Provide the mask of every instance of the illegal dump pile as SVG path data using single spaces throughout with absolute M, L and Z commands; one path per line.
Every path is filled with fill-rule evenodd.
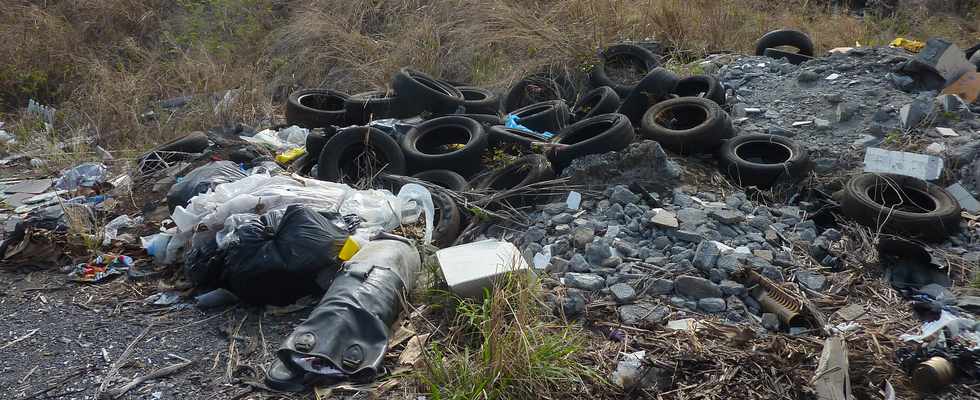
M 916 392 L 939 392 L 954 399 L 973 395 L 979 374 L 980 296 L 973 287 L 980 258 L 978 221 L 980 51 L 964 52 L 944 40 L 896 41 L 894 48 L 840 48 L 817 58 L 805 33 L 782 29 L 760 38 L 756 56 L 717 55 L 685 67 L 702 73 L 683 77 L 659 66 L 666 61 L 655 43 L 625 43 L 606 49 L 587 78 L 557 67 L 533 72 L 502 96 L 485 89 L 448 82 L 407 67 L 397 72 L 387 89 L 349 95 L 332 89 L 303 89 L 288 96 L 285 125 L 256 131 L 246 125 L 190 134 L 140 156 L 128 172 L 116 176 L 103 163 L 82 163 L 54 179 L 31 180 L 5 186 L 10 213 L 2 246 L 5 265 L 59 268 L 79 284 L 158 279 L 181 289 L 155 294 L 152 302 L 177 308 L 192 304 L 207 313 L 232 304 L 281 308 L 311 296 L 320 299 L 303 321 L 288 328 L 261 373 L 230 382 L 283 392 L 369 390 L 381 396 L 453 395 L 516 398 L 587 392 L 596 397 L 729 398 L 908 398 Z M 120 366 L 114 363 L 95 396 L 122 395 L 145 380 L 112 382 Z M 504 344 L 528 346 L 529 362 L 507 364 Z M 465 379 L 489 375 L 481 385 Z

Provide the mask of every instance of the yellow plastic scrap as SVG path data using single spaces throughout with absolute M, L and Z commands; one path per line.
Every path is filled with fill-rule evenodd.
M 305 147 L 298 147 L 286 151 L 276 156 L 276 161 L 281 164 L 287 164 L 293 161 L 306 153 Z
M 895 47 L 900 47 L 904 49 L 913 53 L 917 53 L 925 46 L 924 42 L 906 39 L 901 37 L 896 37 L 890 44 L 890 46 Z
M 338 258 L 343 261 L 348 261 L 360 250 L 360 246 L 352 237 L 348 237 L 344 243 L 338 255 Z

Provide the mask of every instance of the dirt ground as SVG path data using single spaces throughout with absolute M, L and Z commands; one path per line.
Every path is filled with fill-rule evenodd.
M 143 300 L 159 291 L 158 282 L 129 282 L 121 278 L 105 284 L 91 285 L 66 282 L 65 274 L 57 270 L 0 269 L 0 399 L 93 399 L 114 364 L 120 364 L 107 389 L 119 387 L 131 379 L 164 367 L 190 360 L 195 362 L 171 376 L 137 385 L 118 399 L 252 399 L 301 398 L 307 397 L 286 397 L 258 389 L 247 382 L 260 383 L 279 343 L 308 313 L 312 305 L 306 307 L 263 312 L 238 306 L 206 312 L 188 305 L 164 307 L 145 304 Z

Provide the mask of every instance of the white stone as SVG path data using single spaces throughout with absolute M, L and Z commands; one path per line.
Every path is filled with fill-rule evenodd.
M 925 152 L 929 154 L 936 155 L 940 155 L 946 152 L 946 147 L 943 143 L 934 142 L 929 145 L 925 148 Z

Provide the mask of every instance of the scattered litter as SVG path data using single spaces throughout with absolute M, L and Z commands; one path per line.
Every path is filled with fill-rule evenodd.
M 446 248 L 436 252 L 436 257 L 439 263 L 447 284 L 453 292 L 462 297 L 477 298 L 483 296 L 484 290 L 488 288 L 498 279 L 509 273 L 528 270 L 527 263 L 519 250 L 511 243 L 494 239 L 480 241 Z
M 566 200 L 566 208 L 570 210 L 578 210 L 580 206 L 582 199 L 582 195 L 578 192 L 570 191 L 568 196 Z
M 923 42 L 914 40 L 906 39 L 902 37 L 896 37 L 893 41 L 889 43 L 889 46 L 902 48 L 908 51 L 913 53 L 917 53 L 923 49 L 927 45 Z
M 616 385 L 623 388 L 630 388 L 636 386 L 641 378 L 641 374 L 644 360 L 646 356 L 645 350 L 632 353 L 624 354 L 621 360 L 617 363 L 617 367 L 612 376 L 612 382 Z
M 946 137 L 956 137 L 960 136 L 954 129 L 942 127 L 936 127 L 935 129 L 939 132 L 941 136 Z
M 173 291 L 167 291 L 163 292 L 157 293 L 148 297 L 145 301 L 145 303 L 154 305 L 165 306 L 169 306 L 175 304 L 179 302 L 181 297 L 179 292 Z
M 667 329 L 678 331 L 696 331 L 698 324 L 697 320 L 690 318 L 686 319 L 676 320 L 669 321 L 666 326 Z
M 863 305 L 857 304 L 852 304 L 838 310 L 835 314 L 843 320 L 848 322 L 866 318 L 868 315 L 866 310 Z
M 131 218 L 125 214 L 117 217 L 104 226 L 103 241 L 103 246 L 108 245 L 119 236 L 118 231 L 124 228 L 129 228 L 142 223 L 143 217 Z
M 825 339 L 824 347 L 811 383 L 821 400 L 849 400 L 853 398 L 851 391 L 851 381 L 849 375 L 849 364 L 847 348 L 843 337 L 836 336 Z
M 814 121 L 810 120 L 808 121 L 797 121 L 792 123 L 791 126 L 793 127 L 797 127 L 810 125 L 814 123 Z
M 749 114 L 752 114 L 761 113 L 764 111 L 760 108 L 757 108 L 753 107 L 751 108 L 745 108 L 744 111 Z
M 921 154 L 886 150 L 879 148 L 871 147 L 866 150 L 864 162 L 865 166 L 864 171 L 874 173 L 890 173 L 909 176 L 929 181 L 938 179 L 943 169 L 944 163 L 942 158 Z
M 84 263 L 76 265 L 68 274 L 68 279 L 75 282 L 92 283 L 97 283 L 102 282 L 112 277 L 120 275 L 133 266 L 133 258 L 123 255 L 99 255 L 96 259 L 89 263 Z
M 825 78 L 826 80 L 831 81 L 838 79 L 840 76 L 840 74 L 836 73 L 832 73 Z
M 64 190 L 77 190 L 81 188 L 90 188 L 95 187 L 106 180 L 107 168 L 103 163 L 84 163 L 63 172 L 61 178 L 56 182 L 55 187 Z

